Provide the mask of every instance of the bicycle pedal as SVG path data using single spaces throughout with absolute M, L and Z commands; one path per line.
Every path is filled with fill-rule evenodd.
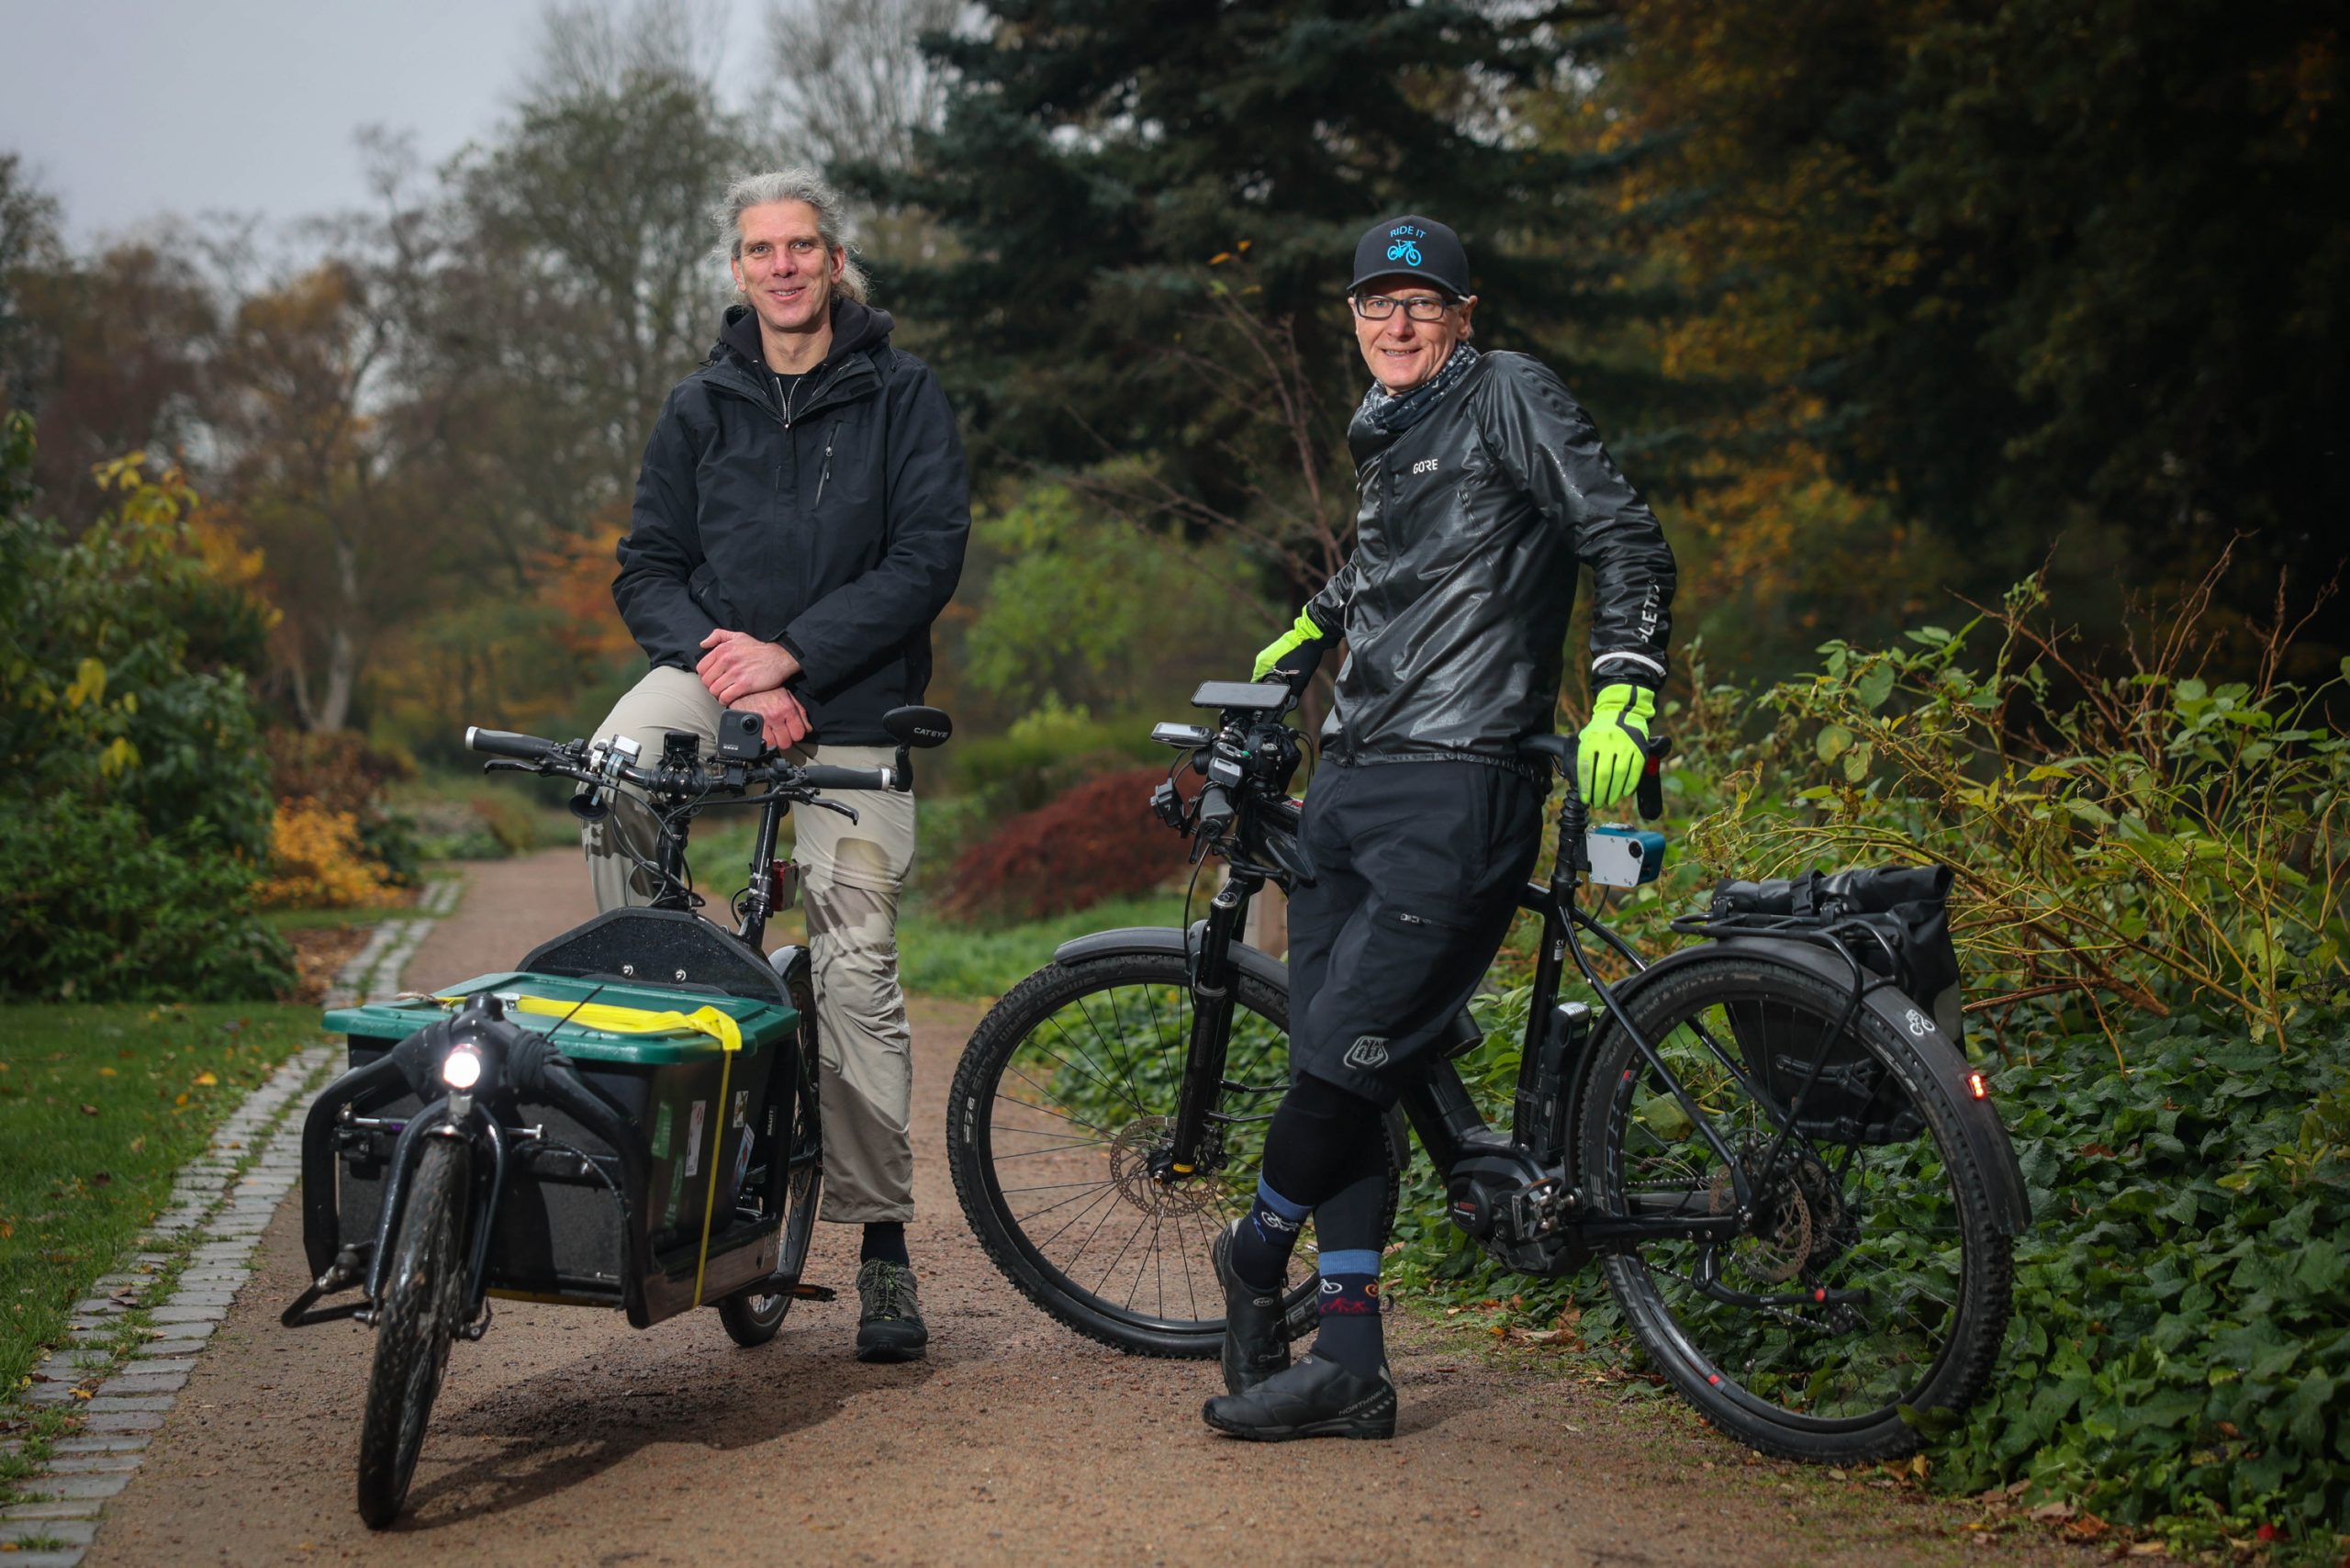
M 789 1294 L 795 1299 L 829 1302 L 837 1299 L 837 1292 L 832 1287 L 798 1281 L 791 1286 Z

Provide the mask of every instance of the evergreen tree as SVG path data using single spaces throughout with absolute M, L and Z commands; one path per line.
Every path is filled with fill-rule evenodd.
M 1371 221 L 1398 211 L 1423 211 L 1460 231 L 1477 272 L 1479 342 L 1534 347 L 1595 305 L 1608 271 L 1602 238 L 1613 219 L 1593 194 L 1607 160 L 1550 148 L 1523 113 L 1529 90 L 1573 91 L 1569 67 L 1605 39 L 1564 33 L 1559 15 L 1528 17 L 1445 0 L 1277 0 L 1242 6 L 1162 0 L 992 0 L 989 29 L 924 40 L 955 77 L 941 129 L 920 139 L 910 171 L 848 170 L 879 198 L 925 208 L 957 241 L 946 260 L 877 269 L 952 384 L 982 457 L 1081 466 L 1147 455 L 1164 514 L 1194 521 L 1257 519 L 1260 542 L 1285 549 L 1304 512 L 1351 514 L 1342 428 L 1365 382 L 1342 304 L 1354 241 Z M 1338 485 L 1299 500 L 1333 473 Z

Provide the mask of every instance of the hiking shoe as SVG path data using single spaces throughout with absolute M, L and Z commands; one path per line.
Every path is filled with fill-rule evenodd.
M 1229 1394 L 1243 1394 L 1291 1365 L 1281 1292 L 1260 1293 L 1240 1280 L 1230 1264 L 1234 1227 L 1245 1221 L 1236 1220 L 1216 1237 L 1211 1248 L 1215 1275 L 1224 1291 L 1226 1326 L 1222 1343 L 1221 1363 Z
M 921 1359 L 927 1342 L 927 1329 L 919 1312 L 916 1275 L 910 1267 L 874 1259 L 861 1264 L 856 1281 L 861 1307 L 856 1357 L 863 1362 L 894 1362 Z
M 1285 1371 L 1271 1377 L 1246 1394 L 1209 1398 L 1203 1408 L 1203 1420 L 1214 1429 L 1248 1440 L 1276 1441 L 1315 1437 L 1387 1439 L 1393 1437 L 1397 1406 L 1396 1393 L 1387 1368 L 1382 1364 L 1375 1378 L 1360 1378 L 1335 1361 L 1309 1353 Z

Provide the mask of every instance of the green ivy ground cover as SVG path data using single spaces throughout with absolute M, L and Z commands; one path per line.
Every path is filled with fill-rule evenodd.
M 2127 1040 L 2128 1071 L 2118 1070 L 2111 1043 L 2094 1031 L 2062 1038 L 2031 1059 L 1993 1065 L 1998 1099 L 2025 1174 L 2035 1219 L 2018 1245 L 2014 1315 L 1998 1382 L 1973 1412 L 1938 1425 L 1929 1449 L 1936 1485 L 1969 1494 L 2023 1481 L 2026 1499 L 2063 1498 L 2115 1523 L 2186 1545 L 2268 1540 L 2290 1555 L 2332 1563 L 2349 1551 L 2350 1424 L 2350 1023 L 2334 1019 L 2330 1044 L 2286 1056 L 2192 1014 L 2144 1021 Z M 1439 1176 L 1416 1156 L 1398 1216 L 1393 1275 L 1404 1291 L 1454 1308 L 1501 1300 L 1494 1322 L 1541 1330 L 1569 1321 L 1594 1357 L 1620 1364 L 1638 1360 L 1595 1268 L 1561 1282 L 1528 1280 L 1500 1271 L 1445 1219 Z M 1491 1044 L 1460 1064 L 1491 1115 L 1505 1120 L 1528 997 L 1522 987 L 1479 999 Z

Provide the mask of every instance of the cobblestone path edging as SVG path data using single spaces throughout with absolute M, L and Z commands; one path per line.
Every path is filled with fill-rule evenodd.
M 95 1537 L 105 1503 L 127 1485 L 243 1282 L 261 1235 L 298 1178 L 302 1112 L 341 1059 L 340 1043 L 326 1040 L 292 1056 L 220 1126 L 207 1149 L 175 1176 L 172 1204 L 148 1228 L 127 1271 L 101 1277 L 73 1312 L 67 1342 L 35 1367 L 24 1400 L 33 1406 L 71 1406 L 83 1415 L 77 1431 L 54 1441 L 44 1471 L 15 1484 L 28 1500 L 0 1509 L 0 1562 L 7 1568 L 74 1568 Z M 452 878 L 429 886 L 414 914 L 381 924 L 362 951 L 340 970 L 324 1001 L 329 1008 L 396 992 L 408 960 L 439 918 L 453 911 L 463 883 Z M 109 1348 L 128 1314 L 140 1309 L 151 1317 L 147 1341 L 103 1378 L 85 1362 L 113 1361 Z M 184 1242 L 194 1242 L 168 1295 L 149 1298 L 157 1276 L 177 1263 Z

